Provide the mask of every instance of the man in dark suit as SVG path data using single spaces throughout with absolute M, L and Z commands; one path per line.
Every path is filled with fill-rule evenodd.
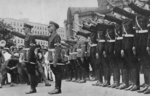
M 59 35 L 58 35 L 56 31 L 59 27 L 60 26 L 56 23 L 51 21 L 49 24 L 48 29 L 48 30 L 51 34 L 51 35 L 48 40 L 48 44 L 49 44 L 48 46 L 50 50 L 54 49 L 55 51 L 55 53 L 53 63 L 51 66 L 51 68 L 55 76 L 55 89 L 52 91 L 47 94 L 60 94 L 61 92 L 61 87 L 62 73 L 62 66 L 58 64 L 61 63 L 62 63 L 61 56 L 61 46 L 60 48 L 61 39 Z
M 29 50 L 28 51 L 28 57 L 27 55 L 28 59 L 27 57 L 25 62 L 27 69 L 27 70 L 29 74 L 29 78 L 31 89 L 30 91 L 25 94 L 37 93 L 36 92 L 36 87 L 38 83 L 37 81 L 36 70 L 36 65 L 37 65 L 35 56 L 34 51 L 36 47 L 36 42 L 34 38 L 31 38 L 33 37 L 29 34 L 31 34 L 31 29 L 34 27 L 28 24 L 24 24 L 24 31 L 26 35 L 25 40 L 25 49 Z

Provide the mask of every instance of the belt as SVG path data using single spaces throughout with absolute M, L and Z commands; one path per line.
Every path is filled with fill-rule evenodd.
M 77 52 L 73 52 L 73 54 L 77 54 Z
M 31 64 L 35 64 L 37 63 L 31 62 L 29 63 Z
M 54 46 L 58 46 L 62 44 L 59 43 L 55 43 Z
M 148 30 L 136 30 L 136 33 L 148 33 Z
M 134 37 L 134 35 L 132 34 L 125 34 L 122 36 L 127 37 Z
M 56 50 L 54 49 L 48 49 L 48 51 L 50 51 L 54 52 Z
M 69 53 L 71 55 L 74 53 Z
M 105 42 L 105 40 L 96 40 L 99 42 Z
M 115 42 L 117 40 L 107 40 L 107 42 Z
M 122 40 L 124 38 L 122 37 L 117 37 L 116 40 Z
M 97 46 L 97 44 L 90 44 L 91 47 L 93 47 Z

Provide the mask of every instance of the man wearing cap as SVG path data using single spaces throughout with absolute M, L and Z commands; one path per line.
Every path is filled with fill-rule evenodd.
M 32 36 L 31 31 L 33 27 L 33 26 L 30 25 L 25 23 L 24 25 L 24 29 L 25 35 L 15 32 L 12 32 L 12 34 L 21 38 L 24 38 L 25 40 L 25 46 L 24 50 L 29 51 L 24 54 L 28 53 L 26 57 L 27 57 L 25 61 L 25 64 L 28 72 L 26 73 L 28 73 L 31 89 L 31 90 L 25 94 L 29 94 L 36 93 L 36 87 L 38 83 L 36 73 L 36 65 L 37 67 L 36 59 L 34 51 L 36 48 L 36 44 L 35 37 Z
M 150 60 L 149 57 L 150 57 L 147 51 L 149 51 L 146 49 L 149 49 L 149 28 L 150 26 L 148 26 L 149 24 L 149 19 L 148 21 L 150 14 L 149 8 L 146 7 L 147 4 L 142 4 L 144 5 L 144 6 L 139 7 L 139 5 L 136 5 L 136 1 L 135 4 L 132 2 L 129 4 L 129 7 L 137 13 L 138 13 L 138 14 L 135 19 L 136 23 L 135 21 L 136 25 L 135 27 L 136 29 L 136 50 L 137 56 L 140 60 L 140 63 L 142 67 L 144 72 L 144 76 L 145 82 L 144 87 L 143 89 L 138 91 L 140 93 L 144 92 L 144 94 L 150 94 L 149 80 L 146 78 L 149 78 L 149 75 L 148 75 L 150 71 L 149 60 Z M 143 3 L 142 2 L 138 2 L 138 4 L 141 4 Z
M 49 22 L 48 30 L 51 35 L 49 36 L 39 36 L 39 38 L 37 39 L 48 41 L 48 46 L 50 53 L 51 51 L 53 55 L 54 52 L 54 54 L 55 55 L 51 56 L 50 57 L 51 68 L 55 76 L 55 89 L 52 91 L 47 94 L 60 94 L 61 92 L 61 86 L 62 74 L 62 70 L 61 65 L 57 65 L 62 63 L 61 56 L 61 45 L 60 47 L 61 40 L 60 36 L 56 33 L 58 32 L 56 32 L 59 27 L 60 26 L 56 23 L 52 21 Z
M 35 39 L 39 39 L 42 37 L 38 35 L 32 35 L 31 29 L 32 31 L 33 26 L 26 23 L 24 25 L 24 29 L 23 27 L 25 34 L 24 36 L 23 34 L 16 32 L 11 32 L 12 34 L 21 38 L 25 39 L 25 43 L 24 44 L 25 48 L 31 48 L 29 47 L 36 44 L 36 43 Z M 48 80 L 45 80 L 45 86 L 51 86 L 51 84 L 49 84 Z M 32 56 L 31 55 L 31 57 L 32 57 Z

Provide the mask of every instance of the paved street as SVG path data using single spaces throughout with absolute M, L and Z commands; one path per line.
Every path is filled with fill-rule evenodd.
M 96 82 L 88 81 L 87 83 L 81 84 L 70 82 L 63 81 L 62 88 L 62 94 L 58 95 L 53 95 L 56 96 L 145 96 L 144 94 L 140 94 L 136 92 L 127 91 L 115 89 L 109 88 L 100 87 L 96 86 L 92 86 L 91 84 Z M 37 89 L 38 92 L 34 94 L 30 95 L 26 95 L 25 92 L 27 92 L 29 90 L 29 86 L 25 85 L 16 85 L 15 87 L 5 86 L 1 89 L 0 90 L 0 96 L 49 96 L 48 92 L 54 88 L 54 83 L 52 83 L 52 87 L 45 87 L 44 84 L 39 84 L 38 88 Z M 145 95 L 148 96 L 150 95 Z

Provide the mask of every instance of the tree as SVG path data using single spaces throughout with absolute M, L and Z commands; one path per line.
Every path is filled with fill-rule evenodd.
M 6 47 L 8 47 L 8 48 L 15 45 L 13 41 L 14 37 L 11 33 L 11 32 L 13 29 L 13 27 L 9 24 L 4 23 L 4 20 L 1 20 L 0 23 L 0 40 L 5 40 L 6 42 Z

